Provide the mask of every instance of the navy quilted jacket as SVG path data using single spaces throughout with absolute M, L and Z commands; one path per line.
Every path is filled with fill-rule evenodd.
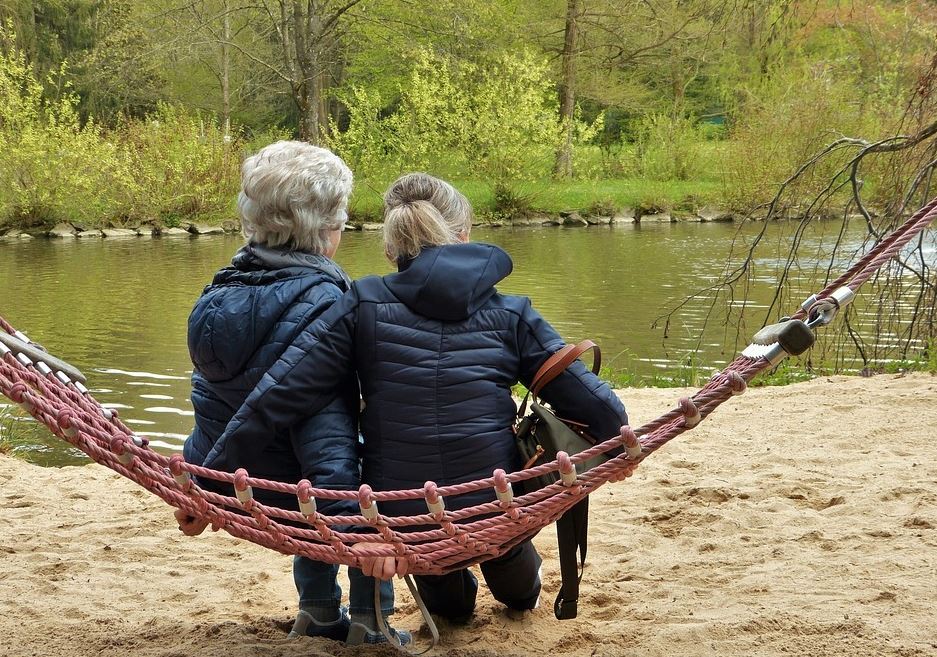
M 183 447 L 187 462 L 202 465 L 216 445 L 225 427 L 265 372 L 282 356 L 285 349 L 348 288 L 348 279 L 336 264 L 324 256 L 249 245 L 237 252 L 230 266 L 219 271 L 198 300 L 188 320 L 188 346 L 194 367 L 191 398 L 195 412 L 195 428 Z M 293 483 L 304 477 L 323 488 L 354 489 L 359 485 L 359 465 L 357 424 L 358 394 L 357 381 L 345 373 L 330 380 L 328 404 L 320 404 L 315 414 L 308 408 L 296 410 L 290 421 L 265 437 L 264 447 L 255 453 L 251 461 L 239 463 L 254 476 Z M 296 497 L 256 490 L 260 502 L 296 509 Z M 327 513 L 354 513 L 354 505 L 347 509 L 335 504 L 321 507 Z M 231 489 L 204 479 L 201 484 L 230 495 Z
M 353 367 L 358 372 L 365 404 L 361 421 L 363 437 L 363 480 L 377 490 L 416 488 L 431 480 L 442 486 L 490 476 L 497 467 L 511 472 L 519 466 L 512 430 L 516 409 L 510 388 L 519 381 L 528 385 L 542 363 L 565 342 L 531 306 L 529 298 L 499 294 L 493 286 L 512 271 L 509 255 L 495 246 L 473 243 L 427 248 L 395 274 L 362 279 L 314 324 L 302 332 L 260 382 L 233 419 L 210 459 L 234 458 L 229 467 L 251 462 L 256 452 L 266 450 L 270 438 L 302 414 L 322 407 L 333 398 L 333 385 Z M 542 390 L 542 396 L 565 418 L 587 423 L 591 434 L 602 439 L 615 435 L 627 419 L 622 404 L 608 386 L 578 362 Z M 493 499 L 493 491 L 487 490 L 446 502 L 450 510 Z M 425 513 L 424 503 L 383 504 L 382 511 L 389 514 Z

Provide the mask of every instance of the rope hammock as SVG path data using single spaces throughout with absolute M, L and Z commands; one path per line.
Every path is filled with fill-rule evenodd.
M 760 331 L 749 346 L 692 397 L 681 399 L 677 407 L 653 421 L 572 456 L 560 452 L 556 461 L 510 474 L 498 469 L 488 478 L 446 487 L 428 481 L 422 489 L 375 491 L 363 484 L 357 492 L 317 489 L 306 480 L 291 484 L 253 478 L 244 468 L 230 474 L 186 463 L 181 455 L 166 456 L 155 451 L 120 420 L 116 411 L 102 407 L 84 386 L 81 373 L 37 347 L 0 316 L 0 391 L 57 435 L 99 463 L 128 478 L 188 514 L 209 520 L 213 528 L 280 552 L 331 563 L 360 566 L 362 557 L 392 556 L 406 560 L 410 574 L 440 575 L 499 556 L 545 527 L 586 496 L 608 482 L 620 480 L 626 467 L 640 462 L 674 438 L 696 426 L 726 400 L 745 391 L 748 382 L 789 355 L 800 354 L 813 343 L 813 329 L 828 324 L 840 309 L 851 301 L 859 287 L 937 217 L 937 197 L 857 261 L 848 271 L 806 301 L 789 320 Z M 425 500 L 427 513 L 396 518 L 379 513 L 380 503 L 393 500 Z M 266 506 L 253 498 L 253 489 L 265 489 L 297 496 L 300 512 Z M 446 510 L 445 499 L 493 487 L 497 500 L 454 511 Z M 315 500 L 355 500 L 360 505 L 360 516 L 333 516 L 317 513 Z M 561 481 L 522 496 L 513 495 L 512 483 L 559 471 Z M 574 465 L 629 443 L 636 437 L 641 449 L 630 449 L 578 476 Z M 229 497 L 200 488 L 191 476 L 232 484 L 237 497 Z M 349 547 L 357 542 L 369 544 L 353 552 Z

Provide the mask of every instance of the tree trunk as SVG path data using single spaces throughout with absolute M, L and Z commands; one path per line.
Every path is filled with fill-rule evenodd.
M 307 82 L 294 95 L 294 99 L 300 114 L 299 119 L 299 136 L 301 140 L 314 144 L 318 144 L 319 140 L 319 130 L 318 99 L 312 97 L 312 85 Z
M 565 29 L 564 45 L 562 55 L 562 80 L 559 86 L 560 117 L 564 132 L 563 141 L 557 153 L 554 170 L 554 176 L 561 178 L 569 178 L 573 175 L 572 156 L 572 151 L 576 94 L 576 68 L 578 56 L 578 22 L 581 6 L 581 0 L 567 0 L 567 11 Z
M 231 38 L 229 7 L 227 0 L 223 1 L 223 10 L 224 14 L 223 21 L 222 64 L 222 119 L 224 134 L 224 138 L 226 142 L 230 140 L 230 129 L 231 125 L 230 110 L 230 52 L 228 44 Z

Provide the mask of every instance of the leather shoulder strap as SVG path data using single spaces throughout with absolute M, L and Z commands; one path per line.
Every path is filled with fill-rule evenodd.
M 601 352 L 597 344 L 589 340 L 585 340 L 576 345 L 567 345 L 547 359 L 538 371 L 531 384 L 530 392 L 536 399 L 543 387 L 558 376 L 587 351 L 594 350 L 592 373 L 598 374 L 601 364 Z

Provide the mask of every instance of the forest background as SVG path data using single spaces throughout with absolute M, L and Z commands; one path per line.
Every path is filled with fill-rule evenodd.
M 186 221 L 217 222 L 233 218 L 239 166 L 245 154 L 279 138 L 299 138 L 330 147 L 347 160 L 357 178 L 350 214 L 358 220 L 380 218 L 380 191 L 404 170 L 426 170 L 451 180 L 470 197 L 481 216 L 501 220 L 533 211 L 611 214 L 625 206 L 682 211 L 709 205 L 746 212 L 771 197 L 783 180 L 821 146 L 843 135 L 879 140 L 930 123 L 937 4 L 922 0 L 540 0 L 2 0 L 0 7 L 0 227 L 46 228 L 62 220 L 85 226 L 176 225 Z M 863 193 L 872 202 L 886 203 L 890 187 L 877 184 L 893 172 L 866 170 Z M 816 168 L 801 184 L 827 184 L 834 163 Z

